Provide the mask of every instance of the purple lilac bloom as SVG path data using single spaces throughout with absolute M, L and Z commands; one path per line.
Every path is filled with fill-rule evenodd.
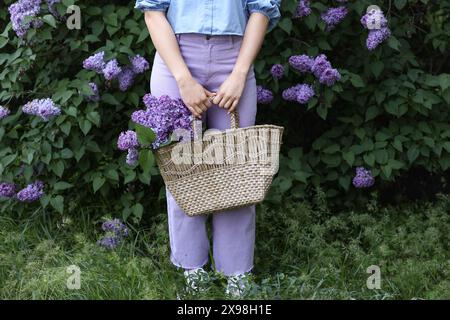
M 366 41 L 366 45 L 369 51 L 370 50 L 375 50 L 379 45 L 390 37 L 391 33 L 390 29 L 388 28 L 381 28 L 383 29 L 375 30 L 370 30 L 369 33 L 368 37 Z
M 35 99 L 29 102 L 22 107 L 24 113 L 41 117 L 44 121 L 48 121 L 52 118 L 56 116 L 60 115 L 61 111 L 59 107 L 55 105 L 51 98 L 47 98 L 45 99 Z
M 294 55 L 289 58 L 289 64 L 295 69 L 300 71 L 301 72 L 311 72 L 311 69 L 314 62 L 314 59 L 306 55 Z
M 97 242 L 99 245 L 105 248 L 110 250 L 115 249 L 118 245 L 120 241 L 119 238 L 118 238 L 114 236 L 105 236 Z
M 304 104 L 308 102 L 314 95 L 314 90 L 312 86 L 307 84 L 298 84 L 294 86 L 286 89 L 282 92 L 282 96 L 284 100 L 291 101 L 295 101 L 299 103 Z
M 102 229 L 103 231 L 112 232 L 116 235 L 123 236 L 127 236 L 128 234 L 128 230 L 125 224 L 120 220 L 116 218 L 114 219 L 105 221 L 102 225 Z
M 36 16 L 39 14 L 40 10 L 41 0 L 20 0 L 10 5 L 8 9 L 11 17 L 12 28 L 16 33 L 19 38 L 24 38 L 29 28 L 37 28 L 42 25 L 42 21 L 37 20 Z M 33 19 L 29 22 L 24 22 L 25 17 L 30 17 Z
M 329 68 L 327 69 L 325 69 L 320 76 L 319 81 L 322 84 L 324 84 L 328 86 L 332 86 L 336 83 L 335 82 L 340 80 L 341 78 L 341 76 L 337 69 Z
M 192 120 L 192 116 L 188 109 L 180 98 L 172 99 L 167 95 L 163 95 L 158 98 L 150 96 L 152 94 L 147 94 L 144 98 L 146 109 L 133 112 L 131 117 L 133 122 L 152 129 L 156 136 L 156 140 L 152 143 L 152 148 L 156 149 L 169 140 L 171 133 L 178 129 L 186 129 L 192 134 L 192 129 L 191 124 Z
M 9 109 L 2 106 L 0 106 L 0 120 L 7 117 L 10 113 L 10 110 Z
M 90 87 L 93 92 L 93 94 L 87 97 L 88 100 L 92 102 L 98 102 L 100 99 L 99 91 L 98 87 L 96 83 L 91 82 L 89 85 Z
M 326 56 L 323 53 L 315 58 L 311 67 L 311 71 L 313 72 L 316 77 L 316 78 L 320 78 L 321 74 L 327 69 L 332 68 L 331 64 L 328 60 Z
M 133 148 L 130 149 L 129 148 L 127 154 L 126 159 L 126 163 L 130 166 L 135 166 L 138 162 L 139 153 L 137 149 Z
M 140 145 L 139 144 L 136 132 L 135 132 L 131 130 L 127 130 L 129 131 L 122 132 L 119 137 L 117 143 L 118 149 L 124 151 L 132 148 L 136 148 Z
M 121 73 L 122 69 L 119 65 L 117 60 L 115 59 L 113 59 L 106 63 L 106 64 L 102 72 L 106 80 L 110 81 L 113 80 L 118 77 L 119 74 Z
M 374 179 L 372 175 L 370 170 L 366 169 L 363 167 L 357 167 L 356 170 L 356 174 L 352 181 L 353 185 L 357 188 L 367 188 L 373 186 L 374 182 Z
M 12 198 L 15 194 L 16 190 L 16 185 L 13 183 L 0 183 L 0 197 L 8 198 Z
M 341 7 L 334 8 L 330 8 L 325 12 L 321 14 L 321 19 L 325 22 L 327 26 L 327 30 L 331 30 L 344 19 L 348 12 L 347 8 L 345 6 L 341 6 Z
M 119 89 L 123 92 L 126 91 L 133 85 L 135 77 L 135 73 L 131 67 L 126 67 L 122 69 L 118 76 L 119 85 Z
M 17 199 L 22 202 L 31 202 L 35 201 L 39 199 L 44 195 L 44 191 L 43 190 L 44 186 L 43 182 L 38 180 L 38 181 L 28 185 L 27 187 L 21 190 L 17 193 Z
M 283 65 L 279 64 L 274 64 L 271 69 L 271 73 L 273 77 L 277 79 L 281 79 L 283 77 L 284 73 L 284 69 Z
M 259 85 L 257 87 L 257 103 L 260 104 L 269 104 L 272 102 L 273 98 L 273 94 L 270 90 L 266 89 Z
M 48 8 L 49 12 L 56 18 L 61 20 L 63 18 L 56 9 L 55 6 L 56 4 L 61 2 L 61 0 L 46 0 L 46 1 Z
M 129 58 L 132 64 L 132 68 L 134 72 L 134 73 L 139 74 L 143 73 L 148 70 L 150 66 L 149 65 L 148 61 L 146 59 L 139 55 L 134 56 L 136 57 L 130 58 L 132 57 Z
M 294 18 L 299 18 L 304 17 L 310 15 L 312 11 L 310 7 L 310 1 L 308 0 L 299 0 L 297 5 L 296 10 L 294 14 Z
M 88 70 L 92 70 L 98 73 L 101 73 L 105 66 L 104 56 L 105 52 L 101 51 L 89 57 L 83 61 L 83 68 Z

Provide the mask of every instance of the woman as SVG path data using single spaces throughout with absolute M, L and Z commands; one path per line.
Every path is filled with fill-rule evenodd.
M 155 55 L 151 77 L 150 92 L 156 96 L 166 94 L 174 98 L 181 97 L 193 115 L 206 121 L 207 127 L 222 130 L 230 127 L 230 112 L 238 109 L 240 126 L 252 126 L 255 122 L 257 104 L 256 97 L 256 85 L 253 63 L 261 47 L 265 34 L 274 28 L 280 17 L 280 0 L 137 0 L 135 8 L 145 11 L 145 20 L 153 43 L 157 51 Z M 216 213 L 212 215 L 213 238 L 213 256 L 216 270 L 229 277 L 227 289 L 227 293 L 236 296 L 240 295 L 245 288 L 245 274 L 253 269 L 253 261 L 255 234 L 255 206 L 250 206 L 222 213 Z M 184 269 L 188 286 L 195 290 L 201 289 L 206 273 L 202 267 L 207 263 L 209 255 L 209 242 L 205 224 L 207 216 L 188 217 L 179 207 L 167 189 L 167 200 L 169 231 L 172 263 Z

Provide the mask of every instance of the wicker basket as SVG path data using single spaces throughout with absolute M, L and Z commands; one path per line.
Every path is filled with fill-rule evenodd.
M 255 204 L 263 201 L 274 176 L 278 170 L 278 160 L 283 131 L 283 127 L 271 125 L 261 125 L 242 128 L 238 128 L 239 121 L 238 115 L 235 111 L 231 116 L 231 128 L 224 131 L 207 132 L 202 139 L 195 139 L 185 142 L 179 142 L 157 149 L 156 154 L 156 161 L 166 185 L 177 203 L 187 215 L 192 216 L 212 213 Z

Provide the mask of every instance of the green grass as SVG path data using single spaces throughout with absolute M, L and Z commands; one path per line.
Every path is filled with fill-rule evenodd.
M 331 213 L 319 196 L 313 204 L 287 202 L 279 207 L 259 206 L 257 218 L 257 244 L 253 279 L 254 284 L 248 298 L 283 299 L 450 299 L 449 245 L 450 215 L 450 197 L 442 195 L 436 203 L 412 204 L 399 208 L 379 208 L 375 201 L 370 202 L 365 210 Z M 114 251 L 104 251 L 96 243 L 99 233 L 99 222 L 90 220 L 89 212 L 80 210 L 76 218 L 65 218 L 36 211 L 26 218 L 18 218 L 12 213 L 8 216 L 0 216 L 0 299 L 176 299 L 178 294 L 187 299 L 192 297 L 183 294 L 183 278 L 181 272 L 170 264 L 166 218 L 164 212 L 146 220 L 147 228 L 133 229 L 131 235 L 121 247 Z M 211 270 L 212 284 L 208 292 L 197 297 L 208 299 L 224 298 L 225 279 Z M 381 267 L 381 290 L 370 290 L 366 287 L 367 269 L 371 264 Z M 68 290 L 66 268 L 73 264 L 81 268 L 81 290 Z

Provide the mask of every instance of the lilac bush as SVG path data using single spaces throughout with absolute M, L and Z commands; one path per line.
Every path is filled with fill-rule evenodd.
M 260 85 L 258 85 L 257 88 L 257 103 L 260 104 L 269 104 L 272 102 L 273 98 L 273 93 L 269 90 L 265 88 Z
M 33 202 L 39 200 L 44 194 L 44 184 L 42 181 L 38 180 L 38 181 L 28 185 L 17 193 L 17 199 L 22 202 Z
M 10 110 L 9 109 L 2 106 L 0 106 L 0 120 L 5 118 L 10 114 Z
M 10 183 L 2 182 L 4 183 L 0 183 L 0 197 L 7 198 L 11 198 L 15 196 L 16 190 L 16 186 L 14 183 Z
M 22 107 L 23 112 L 27 114 L 41 117 L 44 121 L 48 121 L 52 118 L 56 116 L 60 115 L 61 111 L 59 107 L 49 98 L 44 99 L 35 99 L 29 102 Z
M 363 167 L 357 167 L 356 170 L 356 174 L 352 181 L 353 185 L 357 188 L 367 188 L 373 186 L 373 185 L 375 181 L 370 170 L 366 169 Z

